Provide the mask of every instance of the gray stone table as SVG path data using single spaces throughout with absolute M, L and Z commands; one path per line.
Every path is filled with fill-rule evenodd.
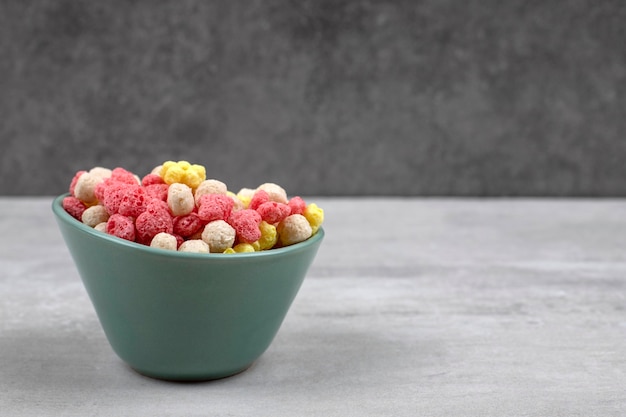
M 0 203 L 0 416 L 158 416 L 162 415 L 205 416 L 626 416 L 626 200 L 428 199 L 308 198 L 326 209 L 326 240 L 274 343 L 250 369 L 234 377 L 206 383 L 172 383 L 146 378 L 134 372 L 116 357 L 107 342 L 50 211 L 51 198 L 2 198 Z

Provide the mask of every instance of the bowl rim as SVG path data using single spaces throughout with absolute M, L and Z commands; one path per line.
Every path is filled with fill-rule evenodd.
M 323 227 L 320 227 L 316 233 L 305 241 L 284 247 L 260 251 L 231 254 L 217 253 L 204 253 L 182 252 L 152 247 L 135 242 L 130 241 L 98 231 L 91 227 L 86 225 L 69 214 L 62 206 L 62 202 L 64 198 L 70 196 L 68 192 L 54 198 L 52 202 L 52 210 L 57 219 L 82 232 L 92 236 L 97 239 L 101 239 L 116 245 L 130 248 L 154 255 L 178 258 L 213 259 L 218 259 L 222 260 L 231 259 L 234 261 L 244 258 L 261 258 L 277 256 L 287 253 L 306 249 L 323 239 L 325 233 Z

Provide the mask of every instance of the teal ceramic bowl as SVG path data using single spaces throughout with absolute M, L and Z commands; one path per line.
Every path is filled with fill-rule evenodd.
M 54 199 L 52 208 L 61 232 L 111 347 L 122 360 L 141 374 L 161 379 L 186 381 L 215 379 L 234 375 L 248 368 L 268 348 L 279 329 L 299 289 L 324 237 L 323 229 L 307 241 L 288 247 L 253 253 L 227 254 L 205 254 L 181 253 L 157 249 L 127 241 L 97 231 L 77 221 L 63 210 L 61 203 L 66 194 Z

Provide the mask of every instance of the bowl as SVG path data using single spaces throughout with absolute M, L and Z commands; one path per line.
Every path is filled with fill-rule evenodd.
M 291 246 L 253 253 L 221 254 L 184 253 L 159 249 L 124 240 L 95 230 L 71 217 L 61 206 L 65 194 L 54 199 L 52 209 L 63 237 L 107 338 L 114 352 L 132 368 L 143 375 L 166 380 L 193 381 L 217 379 L 233 375 L 245 370 L 267 350 L 277 333 L 298 291 L 324 237 L 322 228 L 308 240 Z

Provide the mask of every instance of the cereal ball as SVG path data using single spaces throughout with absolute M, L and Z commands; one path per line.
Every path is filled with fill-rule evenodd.
M 261 236 L 261 232 L 259 226 L 262 220 L 261 216 L 254 210 L 250 209 L 245 209 L 232 213 L 228 221 L 229 224 L 235 229 L 237 238 L 241 242 L 252 243 L 258 240 Z
M 82 221 L 82 215 L 86 208 L 85 204 L 77 198 L 72 196 L 66 196 L 62 201 L 62 206 L 66 212 L 67 212 L 73 217 L 77 219 Z
M 137 185 L 141 182 L 136 175 L 129 171 L 120 167 L 118 167 L 112 170 L 110 178 L 115 181 L 124 183 L 132 185 Z
M 148 203 L 152 199 L 146 192 L 144 188 L 138 185 L 128 185 L 122 194 L 122 197 L 118 209 L 118 213 L 126 216 L 135 218 L 145 211 Z
M 165 232 L 173 235 L 173 220 L 165 203 L 159 200 L 152 200 L 147 206 L 145 211 L 137 217 L 135 223 L 137 234 L 137 239 L 140 243 L 149 244 L 157 233 Z M 159 203 L 165 204 L 165 207 L 160 204 Z
M 186 161 L 180 161 L 176 162 L 170 161 L 166 161 L 161 168 L 160 175 L 167 184 L 182 183 L 188 186 L 193 190 L 194 190 L 205 180 L 206 176 L 205 168 L 200 165 L 193 165 Z
M 284 246 L 290 245 L 307 240 L 312 234 L 312 229 L 307 219 L 303 215 L 295 214 L 289 216 L 280 223 L 277 227 L 280 243 Z
M 210 222 L 216 220 L 226 220 L 230 217 L 234 204 L 233 200 L 225 194 L 207 194 L 200 197 L 198 208 L 198 215 L 200 219 L 206 222 Z
M 255 242 L 253 244 L 256 250 L 266 250 L 270 249 L 276 245 L 278 238 L 276 228 L 273 224 L 269 224 L 267 221 L 263 221 L 259 224 L 259 228 L 261 232 L 261 237 Z
M 240 243 L 236 245 L 231 249 L 236 253 L 248 253 L 255 252 L 255 249 L 253 245 L 248 243 Z
M 183 242 L 177 250 L 181 252 L 202 253 L 210 253 L 210 248 L 208 244 L 202 240 L 198 239 L 194 239 L 192 240 L 188 240 Z
M 87 172 L 83 170 L 79 170 L 81 171 L 76 172 L 70 183 L 69 191 L 72 196 L 74 196 L 74 192 L 76 184 L 80 176 L 81 176 Z
M 312 234 L 316 233 L 323 222 L 324 218 L 324 211 L 314 203 L 310 203 L 306 208 L 303 214 L 308 221 L 311 226 L 312 230 Z
M 200 183 L 196 189 L 194 194 L 194 198 L 197 206 L 199 204 L 199 200 L 203 195 L 212 194 L 218 194 L 225 195 L 227 192 L 227 188 L 226 184 L 218 180 L 213 179 L 209 179 Z
M 255 210 L 262 204 L 270 201 L 270 199 L 269 195 L 266 191 L 262 190 L 257 190 L 253 195 L 248 205 L 249 210 L 250 209 Z
M 163 201 L 167 201 L 169 185 L 164 183 L 160 184 L 151 184 L 144 187 L 146 192 L 148 196 L 154 199 L 158 199 Z
M 110 178 L 112 175 L 112 170 L 102 167 L 94 167 L 89 170 L 89 173 L 104 180 L 105 179 Z
M 181 216 L 186 215 L 192 212 L 195 206 L 192 189 L 188 185 L 181 183 L 173 183 L 168 187 L 167 203 L 171 213 L 175 216 Z
M 301 197 L 297 196 L 294 196 L 296 197 L 292 197 L 289 201 L 288 204 L 291 209 L 291 214 L 303 214 L 306 208 L 306 203 Z
M 100 205 L 93 205 L 95 206 L 88 207 L 83 213 L 81 217 L 81 221 L 85 224 L 91 227 L 94 227 L 99 224 L 105 222 L 110 218 L 109 214 L 104 206 Z
M 283 220 L 291 214 L 291 209 L 289 205 L 282 203 L 278 203 L 273 201 L 269 201 L 260 205 L 256 210 L 260 214 L 262 219 L 267 222 L 271 224 L 276 224 Z
M 141 185 L 145 187 L 150 185 L 159 184 L 165 184 L 164 180 L 158 175 L 156 174 L 150 173 L 143 177 L 141 181 Z
M 96 230 L 100 232 L 106 233 L 106 227 L 107 223 L 105 222 L 101 222 L 103 223 L 100 223 L 95 226 L 94 225 L 94 230 Z
M 208 244 L 211 252 L 216 253 L 220 253 L 233 246 L 236 235 L 235 229 L 223 220 L 215 220 L 206 225 L 202 233 L 202 240 Z
M 131 241 L 134 241 L 136 236 L 135 227 L 132 219 L 128 217 L 118 214 L 114 214 L 109 217 L 107 222 L 106 229 L 106 233 Z
M 233 206 L 232 211 L 237 211 L 242 210 L 246 208 L 243 201 L 238 198 L 237 195 L 230 191 L 227 191 L 227 196 L 231 198 L 233 201 Z
M 203 223 L 199 217 L 196 213 L 193 212 L 183 216 L 178 216 L 173 219 L 173 226 L 174 234 L 177 234 L 183 237 L 188 237 L 193 235 L 199 231 L 203 227 Z
M 257 191 L 259 190 L 263 190 L 268 193 L 270 200 L 273 201 L 287 204 L 288 200 L 286 191 L 280 186 L 274 183 L 264 183 L 257 187 Z
M 177 238 L 173 235 L 165 232 L 160 232 L 155 235 L 150 243 L 151 247 L 169 250 L 177 250 L 178 246 Z
M 249 208 L 249 204 L 255 192 L 255 190 L 254 189 L 246 188 L 241 188 L 236 195 L 236 196 L 243 204 L 244 208 Z
M 95 189 L 98 183 L 103 182 L 102 178 L 96 176 L 86 172 L 80 176 L 76 182 L 74 189 L 74 196 L 86 204 L 89 205 L 97 203 L 97 199 L 95 195 Z

